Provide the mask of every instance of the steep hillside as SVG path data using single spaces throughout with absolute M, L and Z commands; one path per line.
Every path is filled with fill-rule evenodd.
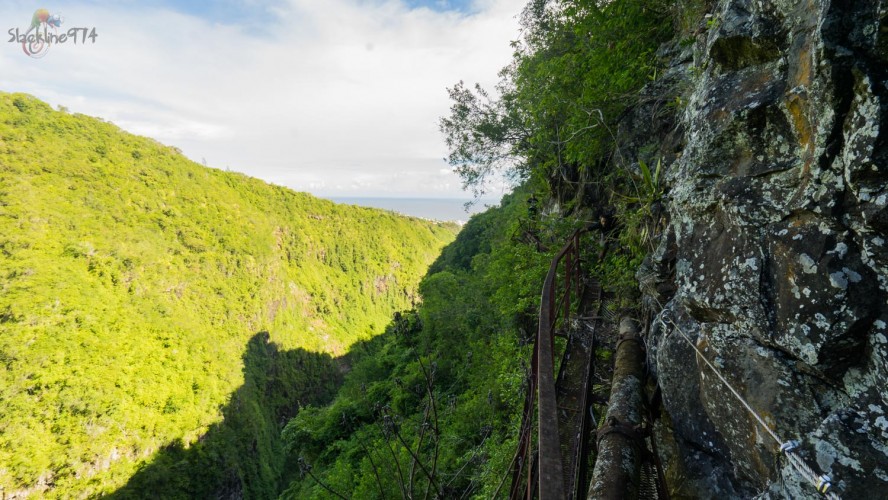
M 441 120 L 452 163 L 468 187 L 483 192 L 489 177 L 505 173 L 524 182 L 524 188 L 499 211 L 474 219 L 421 284 L 425 302 L 387 337 L 378 337 L 331 405 L 300 413 L 285 429 L 285 439 L 307 473 L 284 493 L 287 498 L 329 498 L 333 491 L 359 498 L 422 497 L 493 498 L 510 485 L 519 410 L 516 398 L 522 379 L 522 350 L 547 254 L 568 231 L 545 232 L 540 223 L 601 227 L 606 254 L 592 241 L 583 241 L 582 257 L 624 315 L 644 320 L 646 385 L 656 419 L 651 436 L 664 469 L 662 489 L 675 498 L 853 498 L 886 498 L 888 445 L 888 250 L 888 173 L 886 66 L 888 59 L 888 3 L 871 1 L 633 0 L 530 1 L 521 16 L 523 34 L 495 92 L 459 83 L 450 89 L 451 114 Z M 626 454 L 619 463 L 636 475 L 610 479 L 631 499 L 641 483 L 641 466 Z M 644 442 L 623 429 L 629 450 Z M 601 421 L 603 435 L 612 434 L 619 421 Z
M 482 193 L 489 178 L 503 172 L 522 182 L 513 194 L 504 198 L 502 206 L 473 217 L 421 282 L 422 305 L 356 354 L 358 359 L 332 404 L 303 411 L 285 427 L 284 436 L 292 461 L 301 462 L 304 474 L 283 493 L 285 499 L 322 498 L 505 498 L 511 488 L 526 388 L 530 373 L 529 351 L 538 325 L 540 293 L 549 264 L 573 230 L 592 225 L 606 229 L 582 237 L 584 266 L 614 295 L 616 305 L 634 306 L 639 293 L 633 274 L 651 243 L 652 214 L 649 205 L 660 195 L 650 172 L 644 180 L 614 149 L 616 127 L 635 103 L 636 92 L 655 75 L 658 67 L 654 52 L 670 35 L 671 12 L 651 0 L 620 0 L 612 2 L 529 2 L 522 15 L 523 39 L 514 43 L 514 61 L 501 72 L 503 79 L 494 93 L 460 82 L 450 89 L 451 113 L 439 123 L 451 152 L 449 159 L 468 187 Z M 649 151 L 644 160 L 656 166 L 656 159 Z M 556 346 L 560 356 L 565 344 L 559 337 Z M 619 215 L 620 228 L 610 223 Z
M 0 94 L 0 365 L 0 489 L 6 497 L 38 492 L 51 496 L 79 496 L 115 489 L 168 443 L 186 448 L 221 419 L 220 409 L 245 379 L 248 340 L 262 332 L 277 350 L 341 354 L 353 343 L 380 333 L 395 312 L 414 302 L 417 282 L 443 245 L 454 237 L 454 228 L 375 210 L 341 206 L 240 175 L 201 167 L 171 148 L 126 133 L 100 120 L 51 110 L 45 103 L 21 94 Z M 286 420 L 300 402 L 294 376 L 276 376 L 272 389 L 245 393 L 280 399 L 274 425 Z M 248 450 L 266 471 L 228 473 L 247 485 L 279 478 L 281 465 L 254 441 Z M 225 412 L 266 411 L 251 397 Z M 279 428 L 255 430 L 270 435 L 275 442 Z M 316 387 L 308 392 L 319 397 L 323 392 Z
M 516 442 L 513 430 L 520 418 L 528 332 L 533 329 L 541 282 L 555 247 L 569 221 L 555 227 L 537 226 L 539 235 L 552 250 L 540 252 L 533 246 L 516 242 L 528 221 L 528 189 L 504 197 L 502 206 L 472 217 L 455 242 L 448 246 L 419 286 L 424 299 L 418 310 L 403 314 L 387 333 L 356 349 L 354 366 L 331 405 L 305 409 L 285 427 L 284 438 L 292 461 L 311 467 L 311 471 L 292 483 L 282 497 L 291 499 L 330 498 L 330 490 L 355 498 L 386 498 L 423 497 L 457 498 L 475 495 L 491 499 L 508 467 Z

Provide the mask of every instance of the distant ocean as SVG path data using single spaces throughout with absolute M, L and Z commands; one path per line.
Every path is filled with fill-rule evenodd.
M 488 205 L 498 204 L 493 200 L 480 200 L 471 206 L 468 213 L 463 206 L 470 200 L 464 199 L 405 198 L 344 197 L 329 197 L 328 199 L 338 203 L 385 209 L 406 215 L 441 221 L 467 222 L 471 215 L 486 210 Z

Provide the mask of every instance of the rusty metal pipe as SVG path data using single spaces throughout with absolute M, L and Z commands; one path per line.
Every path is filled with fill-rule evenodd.
M 588 494 L 588 500 L 634 500 L 638 498 L 641 469 L 646 444 L 642 432 L 642 423 L 645 410 L 643 392 L 643 374 L 644 352 L 638 322 L 624 317 L 619 326 L 620 337 L 616 350 L 610 400 L 604 424 L 598 431 L 598 453 Z

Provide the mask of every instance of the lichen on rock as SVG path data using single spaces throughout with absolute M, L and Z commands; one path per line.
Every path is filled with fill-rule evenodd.
M 649 354 L 661 387 L 670 425 L 659 426 L 662 440 L 672 443 L 670 466 L 680 468 L 679 494 L 701 498 L 803 498 L 817 496 L 812 486 L 802 481 L 778 451 L 778 446 L 673 326 L 678 326 L 783 440 L 799 440 L 799 454 L 813 467 L 833 478 L 835 491 L 845 498 L 888 498 L 888 204 L 888 3 L 879 0 L 795 1 L 720 0 L 713 5 L 711 28 L 698 33 L 691 58 L 676 57 L 671 72 L 683 74 L 690 87 L 680 124 L 684 148 L 668 169 L 668 225 L 660 246 L 639 272 L 647 302 L 663 306 L 660 315 L 672 319 L 652 329 Z

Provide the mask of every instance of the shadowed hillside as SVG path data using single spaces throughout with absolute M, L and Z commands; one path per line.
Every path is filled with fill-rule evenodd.
M 179 440 L 166 444 L 129 481 L 126 486 L 108 497 L 113 499 L 148 498 L 272 498 L 298 469 L 297 464 L 286 464 L 279 435 L 280 426 L 296 413 L 301 405 L 323 403 L 329 399 L 341 382 L 340 363 L 328 354 L 313 353 L 302 349 L 282 350 L 275 344 L 269 342 L 269 333 L 261 332 L 250 338 L 243 356 L 244 384 L 233 393 L 229 403 L 222 410 L 224 420 L 212 425 L 191 447 Z
M 203 167 L 184 158 L 176 149 L 127 133 L 98 119 L 58 112 L 23 94 L 0 94 L 0 367 L 0 490 L 6 495 L 83 496 L 116 489 L 163 446 L 176 442 L 193 443 L 221 420 L 220 409 L 245 381 L 240 362 L 244 345 L 259 330 L 283 351 L 344 353 L 353 342 L 381 333 L 394 311 L 411 306 L 419 279 L 445 243 L 454 237 L 455 228 L 370 209 L 341 206 L 241 175 Z

